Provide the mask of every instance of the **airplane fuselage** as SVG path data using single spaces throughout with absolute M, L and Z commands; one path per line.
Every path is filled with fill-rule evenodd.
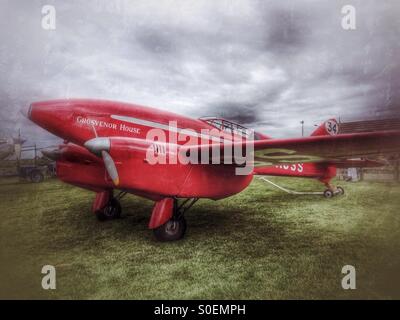
M 113 188 L 112 182 L 105 170 L 104 164 L 100 161 L 96 161 L 94 156 L 82 145 L 87 141 L 96 137 L 128 137 L 146 141 L 150 130 L 156 129 L 164 132 L 167 143 L 173 143 L 179 145 L 185 144 L 186 141 L 177 139 L 180 131 L 190 129 L 194 136 L 211 141 L 219 141 L 221 135 L 226 139 L 232 139 L 231 135 L 220 132 L 214 136 L 213 132 L 217 131 L 214 127 L 203 121 L 152 108 L 131 104 L 97 100 L 56 100 L 51 101 L 32 103 L 29 114 L 30 119 L 48 131 L 70 143 L 61 147 L 65 156 L 60 158 L 57 162 L 57 174 L 60 179 L 69 183 L 96 191 Z M 119 152 L 119 154 L 110 154 L 117 160 L 116 165 L 121 181 L 118 188 L 142 196 L 152 199 L 170 197 L 219 199 L 238 193 L 248 186 L 252 179 L 252 175 L 236 175 L 234 165 L 186 164 L 179 163 L 173 164 L 150 164 L 144 160 L 146 149 L 129 152 Z M 204 130 L 212 132 L 208 136 L 203 135 Z M 91 161 L 82 161 L 82 159 L 91 159 Z

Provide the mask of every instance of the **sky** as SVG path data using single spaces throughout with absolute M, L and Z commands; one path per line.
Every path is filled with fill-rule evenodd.
M 332 117 L 345 121 L 398 116 L 399 112 L 400 84 L 400 1 L 393 0 L 331 1 L 301 0 L 259 1 L 246 0 L 232 1 L 192 0 L 168 1 L 44 0 L 0 0 L 0 135 L 17 135 L 18 129 L 31 142 L 43 146 L 58 142 L 55 138 L 23 117 L 19 111 L 33 101 L 60 98 L 95 98 L 137 103 L 175 112 L 191 117 L 218 116 L 233 120 L 274 137 L 292 137 L 301 135 L 300 121 L 304 120 L 306 135 L 315 129 L 314 125 Z M 356 30 L 346 30 L 342 28 L 343 5 L 352 5 L 356 11 Z M 56 11 L 56 30 L 42 29 L 43 5 L 53 5 Z

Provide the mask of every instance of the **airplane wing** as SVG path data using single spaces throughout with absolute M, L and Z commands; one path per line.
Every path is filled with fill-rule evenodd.
M 74 147 L 80 149 L 75 151 L 79 154 L 78 158 L 83 157 L 83 150 L 87 153 L 83 159 L 95 161 L 103 161 L 106 168 L 115 185 L 119 185 L 119 176 L 115 161 L 119 161 L 133 157 L 143 157 L 144 161 L 151 163 L 151 159 L 147 158 L 147 152 L 151 147 L 155 154 L 169 156 L 178 152 L 187 156 L 195 151 L 199 156 L 204 149 L 211 156 L 211 160 L 215 159 L 214 150 L 218 151 L 217 155 L 221 161 L 216 163 L 227 164 L 225 149 L 237 148 L 241 150 L 241 154 L 245 155 L 248 150 L 254 155 L 254 165 L 271 165 L 279 163 L 319 162 L 336 161 L 358 157 L 396 153 L 400 152 L 400 131 L 386 131 L 382 132 L 347 134 L 332 136 L 314 136 L 292 139 L 267 139 L 254 141 L 232 142 L 215 144 L 183 145 L 176 148 L 171 145 L 134 138 L 120 137 L 97 137 L 87 141 L 83 147 Z M 232 155 L 236 152 L 231 150 L 231 164 L 236 165 L 243 165 L 236 162 Z M 70 149 L 68 154 L 70 157 L 73 153 Z
M 206 148 L 210 154 L 218 149 L 221 159 L 226 156 L 224 148 L 242 148 L 242 155 L 245 155 L 246 149 L 251 151 L 251 143 L 254 147 L 254 165 L 272 165 L 278 163 L 320 162 L 333 161 L 362 157 L 400 153 L 400 131 L 395 131 L 388 131 L 345 134 L 330 136 L 314 136 L 290 139 L 270 139 L 253 141 L 235 142 L 220 144 L 201 145 L 189 146 L 182 146 L 179 151 L 187 153 L 192 150 L 199 152 Z

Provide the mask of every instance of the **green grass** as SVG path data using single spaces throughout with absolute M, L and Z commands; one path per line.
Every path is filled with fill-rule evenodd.
M 152 206 L 152 202 L 133 196 L 127 196 L 122 200 L 124 218 L 108 222 L 98 222 L 90 212 L 93 193 L 64 184 L 56 180 L 48 180 L 41 184 L 22 183 L 12 179 L 1 179 L 0 184 L 0 251 L 0 298 L 134 299 L 337 299 L 375 298 L 380 299 L 400 298 L 400 185 L 367 182 L 355 183 L 341 183 L 346 192 L 345 196 L 327 200 L 320 196 L 302 196 L 288 195 L 256 179 L 243 193 L 221 201 L 200 200 L 187 215 L 188 229 L 185 240 L 172 243 L 157 243 L 147 225 Z M 57 272 L 57 290 L 49 291 L 41 290 L 41 267 L 46 264 L 55 265 Z M 347 264 L 355 265 L 357 272 L 357 290 L 343 290 L 341 286 L 341 267 Z M 272 180 L 292 189 L 322 190 L 322 186 L 314 181 L 298 179 L 276 178 Z

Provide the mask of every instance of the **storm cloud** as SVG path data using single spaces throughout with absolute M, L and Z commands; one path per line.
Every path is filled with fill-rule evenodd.
M 238 121 L 257 130 L 276 137 L 295 136 L 301 133 L 300 121 L 304 119 L 306 134 L 313 130 L 315 124 L 332 117 L 348 120 L 390 117 L 399 113 L 400 89 L 400 22 L 400 3 L 396 1 L 232 1 L 84 1 L 2 1 L 0 7 L 0 135 L 15 135 L 18 129 L 33 142 L 43 145 L 55 142 L 54 137 L 26 120 L 19 112 L 20 108 L 35 100 L 76 97 L 110 99 L 148 105 L 194 117 L 215 115 Z M 41 27 L 42 5 L 51 4 L 56 8 L 56 30 L 45 30 Z M 356 8 L 356 30 L 344 30 L 341 25 L 342 7 L 349 4 Z

